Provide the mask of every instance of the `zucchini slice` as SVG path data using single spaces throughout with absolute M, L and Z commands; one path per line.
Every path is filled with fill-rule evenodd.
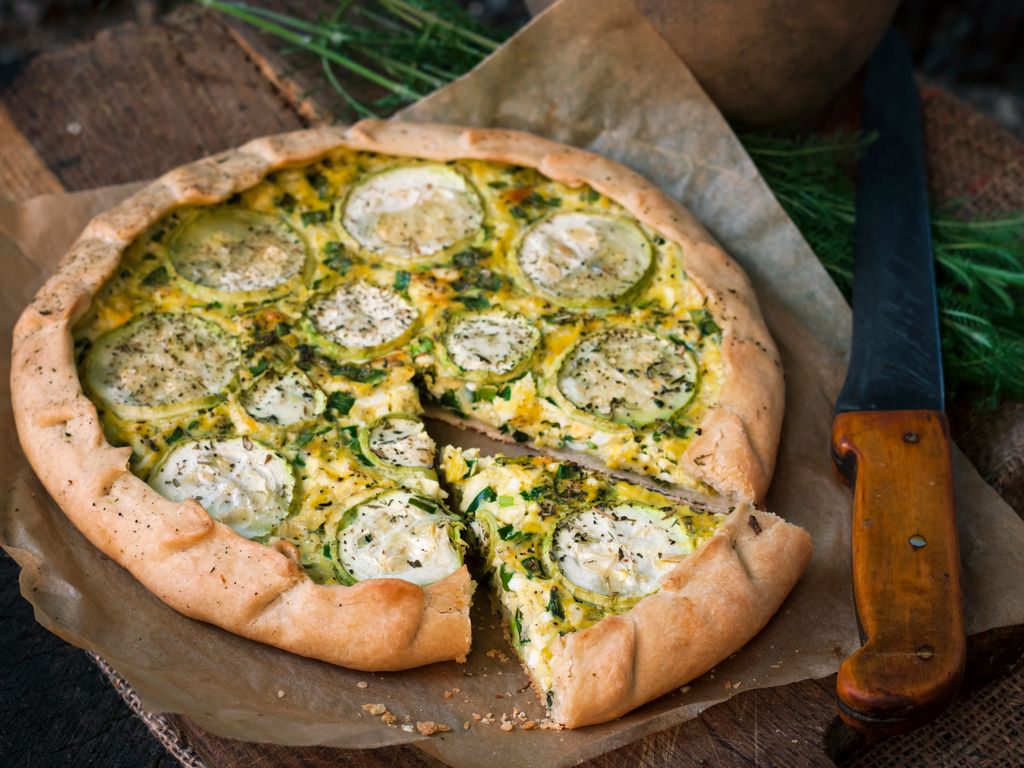
M 592 507 L 564 515 L 546 537 L 541 549 L 550 573 L 558 575 L 565 588 L 578 600 L 611 610 L 624 610 L 645 596 L 659 590 L 661 578 L 693 551 L 691 538 L 675 514 L 641 504 L 627 503 L 608 508 Z
M 365 455 L 371 456 L 387 467 L 427 469 L 433 468 L 436 454 L 436 445 L 426 430 L 422 421 L 415 416 L 402 414 L 391 414 L 380 419 L 371 426 L 363 431 L 363 451 Z
M 90 349 L 85 361 L 84 380 L 89 390 L 118 417 L 127 420 L 152 420 L 180 415 L 211 406 L 221 400 L 225 391 L 234 383 L 239 363 L 238 343 L 217 325 L 192 314 L 155 313 L 141 316 L 99 338 Z
M 265 446 L 246 437 L 223 439 L 205 439 L 182 443 L 168 453 L 149 478 L 149 484 L 165 497 L 178 502 L 191 498 L 199 502 L 214 519 L 229 526 L 246 539 L 266 537 L 289 514 L 295 483 L 291 468 L 285 458 Z
M 609 306 L 626 298 L 638 288 L 653 269 L 654 253 L 652 245 L 638 226 L 630 220 L 612 216 L 581 212 L 569 212 L 552 215 L 534 224 L 524 235 L 517 252 L 518 267 L 534 289 L 556 304 L 573 308 Z
M 538 328 L 521 314 L 499 308 L 458 313 L 449 321 L 441 339 L 441 360 L 461 378 L 478 382 L 496 382 L 518 377 L 529 366 L 540 345 L 541 334 Z
M 292 368 L 282 373 L 272 370 L 266 372 L 241 394 L 239 399 L 247 413 L 253 418 L 262 422 L 282 426 L 291 426 L 313 419 L 324 411 L 327 399 L 323 391 L 313 384 L 305 373 L 298 369 Z
M 370 359 L 404 342 L 412 333 L 419 316 L 417 311 L 410 301 L 396 291 L 362 280 L 355 280 L 340 285 L 311 303 L 306 313 L 316 333 L 333 347 L 334 352 L 343 356 L 353 356 L 363 359 Z
M 224 299 L 234 301 L 252 301 L 280 293 L 280 289 L 302 273 L 307 263 L 307 248 L 301 236 L 284 221 L 272 215 L 246 209 L 223 208 L 198 213 L 176 232 L 169 246 L 169 259 L 176 273 L 190 283 L 190 292 L 206 300 Z
M 562 361 L 557 377 L 558 391 L 575 407 L 592 416 L 637 427 L 667 418 L 687 405 L 695 393 L 698 375 L 697 365 L 691 353 L 686 348 L 647 330 L 628 328 L 613 328 L 586 336 L 575 345 Z
M 479 232 L 484 220 L 483 206 L 478 193 L 463 175 L 450 166 L 433 163 L 399 166 L 369 175 L 349 192 L 341 213 L 341 224 L 363 250 L 388 262 L 403 265 L 433 261 L 454 246 L 463 244 Z
M 457 570 L 462 564 L 461 543 L 458 537 L 461 526 L 448 516 L 438 502 L 406 491 L 395 490 L 382 493 L 345 512 L 335 540 L 336 563 L 341 579 L 347 583 L 377 578 L 396 578 L 423 585 L 439 581 Z

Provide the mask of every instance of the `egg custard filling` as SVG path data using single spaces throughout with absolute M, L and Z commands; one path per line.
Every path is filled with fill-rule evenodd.
M 108 441 L 132 449 L 130 469 L 162 494 L 174 500 L 195 499 L 216 519 L 247 538 L 284 547 L 319 584 L 341 584 L 387 576 L 424 584 L 442 579 L 462 566 L 464 510 L 449 509 L 435 468 L 436 446 L 421 420 L 426 411 L 538 447 L 586 454 L 610 469 L 629 471 L 684 490 L 710 491 L 689 473 L 681 457 L 722 388 L 721 331 L 707 308 L 708 296 L 686 277 L 684 252 L 594 189 L 554 182 L 533 169 L 476 160 L 439 163 L 338 148 L 315 163 L 283 169 L 219 204 L 177 208 L 136 238 L 74 332 L 83 388 L 97 405 Z M 664 567 L 687 553 L 694 540 L 640 506 L 610 506 L 602 502 L 534 540 L 538 573 L 551 574 L 546 596 L 576 626 L 627 604 L 655 584 Z M 611 545 L 634 537 L 660 543 L 663 561 L 607 561 Z M 471 520 L 499 522 L 526 503 L 516 490 L 511 508 L 496 501 Z M 588 553 L 593 562 L 554 568 L 568 549 Z M 491 550 L 520 545 L 494 533 Z M 593 534 L 585 548 L 576 538 Z
M 561 637 L 591 627 L 605 617 L 627 611 L 641 599 L 660 590 L 660 580 L 711 536 L 727 515 L 683 504 L 656 492 L 562 461 L 545 457 L 481 457 L 476 449 L 444 448 L 441 460 L 441 477 L 453 492 L 452 508 L 464 518 L 470 532 L 470 545 L 490 576 L 491 593 L 506 622 L 509 639 L 533 679 L 535 687 L 550 709 L 558 695 L 550 665 Z

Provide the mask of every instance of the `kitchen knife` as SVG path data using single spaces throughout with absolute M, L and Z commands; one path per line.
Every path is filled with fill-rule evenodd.
M 937 715 L 955 694 L 963 674 L 965 643 L 948 424 L 945 416 L 939 325 L 919 98 L 908 48 L 896 32 L 890 29 L 869 63 L 864 86 L 863 124 L 866 131 L 877 134 L 858 164 L 853 297 L 853 339 L 848 375 L 836 403 L 832 435 L 833 460 L 842 475 L 854 486 L 852 545 L 854 597 L 864 640 L 863 647 L 842 663 L 836 684 L 841 720 L 862 732 L 878 735 L 906 731 Z

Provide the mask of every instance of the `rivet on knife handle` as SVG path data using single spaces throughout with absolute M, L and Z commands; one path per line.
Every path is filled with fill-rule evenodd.
M 955 526 L 949 431 L 944 413 L 922 410 L 918 411 L 860 411 L 839 414 L 834 421 L 832 440 L 837 467 L 854 485 L 853 542 L 853 576 L 856 607 L 866 642 L 840 666 L 837 684 L 841 718 L 860 731 L 893 733 L 910 729 L 938 713 L 956 693 L 964 670 L 965 638 L 961 606 L 960 565 Z

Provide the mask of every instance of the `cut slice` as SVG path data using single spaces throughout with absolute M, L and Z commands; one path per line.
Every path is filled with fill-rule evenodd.
M 532 288 L 540 292 L 553 302 L 568 307 L 596 307 L 609 306 L 625 298 L 637 289 L 651 271 L 654 255 L 652 245 L 634 222 L 624 218 L 580 212 L 556 214 L 537 223 L 524 236 L 517 252 L 518 266 Z
M 477 451 L 446 447 L 442 455 L 442 474 L 455 499 L 454 509 L 466 516 L 475 549 L 483 557 L 497 603 L 507 623 L 510 640 L 554 719 L 571 727 L 607 721 L 688 682 L 740 648 L 759 631 L 777 609 L 808 563 L 811 549 L 808 534 L 770 514 L 747 507 L 714 510 L 680 503 L 656 492 L 548 457 L 480 457 Z
M 387 262 L 401 266 L 433 261 L 453 247 L 465 243 L 480 230 L 484 219 L 483 209 L 479 195 L 465 176 L 449 166 L 440 164 L 419 164 L 392 168 L 371 175 L 352 189 L 344 203 L 341 219 L 342 225 L 364 251 Z
M 234 383 L 239 362 L 239 354 L 235 340 L 215 324 L 191 314 L 154 313 L 140 317 L 100 337 L 91 348 L 85 362 L 85 384 L 92 394 L 121 419 L 135 420 L 168 418 L 210 406 L 222 399 L 223 393 Z

